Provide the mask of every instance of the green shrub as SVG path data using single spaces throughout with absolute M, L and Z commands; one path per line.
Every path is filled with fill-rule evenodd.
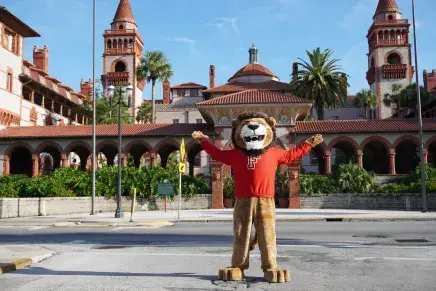
M 307 175 L 301 175 L 300 182 L 300 188 L 301 194 L 305 195 L 310 196 L 314 194 L 330 194 L 338 192 L 338 188 L 336 184 L 334 179 L 330 176 L 321 176 L 314 174 Z
M 76 195 L 80 197 L 85 196 L 91 196 L 91 190 L 92 184 L 91 176 L 85 172 L 81 171 L 68 167 L 64 168 L 59 168 L 55 170 L 51 176 L 56 182 L 61 184 L 68 190 Z
M 20 193 L 19 197 L 69 197 L 74 196 L 74 192 L 66 190 L 65 186 L 55 180 L 50 176 L 39 176 L 34 178 L 27 180 L 25 191 L 24 193 Z
M 345 164 L 341 164 L 338 169 L 334 174 L 335 179 L 338 186 L 342 193 L 368 193 L 372 192 L 376 185 L 376 177 L 374 173 L 369 173 L 362 167 L 357 164 L 355 164 L 351 163 Z
M 288 171 L 282 173 L 279 167 L 276 172 L 275 192 L 275 196 L 278 198 L 288 198 L 289 196 L 289 176 Z
M 234 182 L 232 176 L 226 175 L 223 178 L 223 194 L 224 198 L 233 198 L 234 196 Z

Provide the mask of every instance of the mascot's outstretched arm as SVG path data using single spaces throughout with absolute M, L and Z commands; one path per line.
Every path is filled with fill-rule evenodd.
M 224 151 L 219 149 L 209 141 L 209 137 L 201 132 L 199 131 L 193 131 L 192 136 L 197 142 L 201 144 L 202 148 L 212 157 L 212 159 L 223 163 L 230 166 L 233 158 L 233 150 L 226 150 Z
M 306 140 L 303 144 L 296 148 L 287 151 L 285 150 L 280 150 L 281 157 L 279 159 L 279 164 L 288 164 L 300 159 L 308 153 L 314 147 L 323 142 L 323 140 L 322 135 L 318 134 Z

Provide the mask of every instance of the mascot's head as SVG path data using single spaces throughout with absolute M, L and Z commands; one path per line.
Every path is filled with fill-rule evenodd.
M 276 132 L 275 128 L 276 120 L 272 117 L 268 117 L 263 114 L 245 114 L 240 116 L 232 122 L 232 141 L 235 148 L 242 149 L 246 155 L 253 156 L 257 156 L 266 152 L 269 147 L 275 144 L 276 138 Z

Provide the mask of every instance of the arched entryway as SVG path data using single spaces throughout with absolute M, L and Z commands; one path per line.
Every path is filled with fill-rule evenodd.
M 193 140 L 186 145 L 186 154 L 188 165 L 188 172 L 190 176 L 194 176 L 198 174 L 200 174 L 195 172 L 196 168 L 200 169 L 201 167 L 205 166 L 205 161 L 206 156 L 200 144 Z M 201 174 L 205 174 L 207 173 L 203 173 Z
M 159 156 L 161 164 L 162 167 L 166 168 L 167 166 L 168 160 L 171 154 L 175 155 L 177 158 L 177 153 L 180 149 L 180 145 L 177 141 L 170 139 L 167 140 L 164 140 L 160 142 L 155 146 L 155 150 L 156 152 Z
M 11 146 L 11 147 L 6 150 L 5 156 L 6 156 L 5 174 L 23 174 L 29 177 L 35 176 L 37 173 L 33 166 L 35 162 L 34 159 L 36 158 L 33 154 L 33 149 L 29 145 L 22 143 Z
M 415 170 L 418 165 L 420 161 L 418 146 L 418 139 L 413 136 L 401 136 L 394 144 L 395 152 L 396 156 L 395 160 L 396 168 L 396 174 L 408 174 Z
M 74 168 L 79 168 L 83 170 L 86 170 L 88 159 L 91 155 L 92 149 L 90 145 L 82 141 L 77 141 L 69 144 L 64 150 L 64 152 L 65 156 L 69 158 L 69 165 Z M 71 154 L 74 153 L 74 155 Z
M 427 150 L 427 162 L 433 166 L 434 167 L 436 167 L 436 136 L 435 136 L 431 138 L 430 138 L 425 145 L 425 147 Z
M 118 153 L 118 144 L 115 142 L 110 140 L 106 140 L 99 143 L 96 148 L 96 153 L 98 157 L 98 163 L 104 165 L 113 166 L 114 164 L 115 157 Z M 104 158 L 101 156 L 104 155 Z
M 348 137 L 343 136 L 334 139 L 328 144 L 327 151 L 331 153 L 331 160 L 330 162 L 332 167 L 336 167 L 343 163 L 347 163 L 352 162 L 361 164 L 361 160 L 359 160 L 359 155 L 361 158 L 361 153 L 359 150 L 360 148 L 356 141 Z
M 303 157 L 302 166 L 307 169 L 307 173 L 315 173 L 319 175 L 325 175 L 326 173 L 326 167 L 325 152 L 327 147 L 325 143 L 321 143 L 323 144 L 318 145 L 311 150 L 308 154 Z M 300 145 L 306 141 L 303 141 L 303 142 L 298 145 Z
M 390 170 L 389 161 L 390 153 L 390 149 L 391 145 L 387 140 L 382 137 L 369 137 L 362 142 L 361 146 L 363 154 L 363 166 L 366 171 L 371 171 L 377 174 L 389 174 Z
M 143 141 L 132 141 L 124 148 L 123 152 L 126 156 L 130 155 L 130 156 L 133 160 L 135 167 L 138 168 L 141 166 L 141 160 L 144 160 L 144 158 L 149 159 L 151 164 L 154 165 L 156 164 L 155 159 L 156 159 L 156 155 L 152 153 L 152 148 L 147 142 Z
M 36 150 L 35 149 L 35 153 L 39 159 L 39 173 L 43 175 L 49 175 L 55 170 L 61 167 L 62 153 L 62 149 L 60 145 L 55 142 L 47 141 L 38 146 Z

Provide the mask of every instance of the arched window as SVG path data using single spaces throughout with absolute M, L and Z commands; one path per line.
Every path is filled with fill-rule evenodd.
M 124 26 L 123 25 L 119 25 L 119 29 L 122 30 L 124 29 Z
M 109 39 L 107 45 L 108 49 L 111 49 L 112 47 L 112 41 L 110 40 Z
M 388 63 L 389 64 L 393 65 L 397 65 L 401 64 L 401 57 L 396 53 L 391 53 L 388 57 L 387 59 Z
M 388 20 L 393 20 L 393 15 L 389 15 L 388 18 Z
M 115 72 L 125 72 L 126 70 L 126 66 L 124 62 L 118 61 L 115 66 Z

